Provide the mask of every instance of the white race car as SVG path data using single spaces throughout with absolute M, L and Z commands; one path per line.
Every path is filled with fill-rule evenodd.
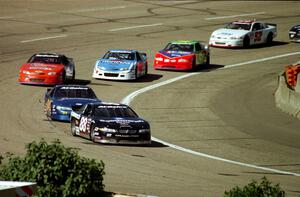
M 217 30 L 212 33 L 209 42 L 209 46 L 220 47 L 226 47 L 230 48 L 237 47 L 248 47 L 251 45 L 266 43 L 266 44 L 270 45 L 277 34 L 277 25 L 275 24 L 266 23 L 253 20 L 240 20 L 228 24 L 223 28 Z

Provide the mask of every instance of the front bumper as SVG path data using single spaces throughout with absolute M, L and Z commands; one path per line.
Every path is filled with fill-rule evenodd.
M 191 70 L 193 68 L 192 63 L 188 62 L 189 63 L 165 63 L 161 61 L 156 61 L 155 59 L 154 64 L 154 69 L 159 70 L 180 70 L 178 71 Z
M 296 42 L 300 42 L 300 34 L 295 32 L 291 32 L 290 31 L 289 36 L 290 41 Z
M 238 40 L 222 39 L 211 39 L 209 42 L 209 46 L 216 47 L 232 48 L 239 47 L 243 47 L 243 40 Z
M 99 71 L 94 71 L 93 76 L 93 78 L 97 79 L 101 79 L 118 80 L 132 80 L 136 79 L 135 71 L 127 72 L 129 71 L 123 72 L 125 71 L 120 71 L 118 72 L 98 70 Z
M 46 75 L 42 76 L 36 75 L 19 75 L 19 80 L 18 78 L 19 83 L 24 84 L 41 85 L 52 85 L 63 84 L 64 81 L 63 80 L 62 76 L 50 76 Z

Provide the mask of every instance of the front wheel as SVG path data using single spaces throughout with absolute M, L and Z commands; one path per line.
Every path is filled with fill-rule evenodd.
M 95 127 L 93 126 L 91 126 L 90 138 L 92 142 L 96 142 L 95 139 Z
M 71 122 L 71 133 L 73 136 L 77 136 L 76 131 L 76 126 L 75 121 L 77 120 L 72 119 Z
M 206 64 L 207 66 L 210 65 L 210 57 L 209 53 L 206 60 Z
M 243 42 L 243 46 L 244 48 L 248 48 L 250 44 L 250 40 L 248 36 L 245 36 Z

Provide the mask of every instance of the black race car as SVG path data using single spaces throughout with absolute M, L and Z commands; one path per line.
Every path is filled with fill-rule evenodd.
M 289 36 L 290 40 L 296 42 L 300 42 L 300 25 L 296 25 L 292 27 L 289 32 Z
M 71 132 L 73 136 L 81 136 L 90 139 L 94 142 L 113 144 L 151 144 L 151 139 L 150 126 L 148 122 L 138 117 L 138 115 L 128 106 L 123 104 L 109 103 L 105 103 L 103 102 L 98 104 L 94 103 L 90 103 L 83 106 L 78 110 L 73 110 L 71 113 Z

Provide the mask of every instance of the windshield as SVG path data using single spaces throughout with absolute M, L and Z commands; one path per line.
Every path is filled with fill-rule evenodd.
M 32 56 L 29 60 L 28 63 L 38 63 L 53 64 L 62 64 L 62 58 L 61 58 L 57 56 L 48 56 L 44 55 L 46 56 L 34 55 L 36 56 Z
M 137 116 L 129 107 L 123 106 L 117 106 L 111 105 L 113 106 L 97 106 L 99 107 L 95 108 L 94 114 L 96 117 L 115 118 L 113 117 L 128 118 L 137 118 Z
M 250 30 L 251 26 L 251 24 L 249 23 L 232 23 L 228 24 L 225 28 L 227 29 L 231 29 L 246 30 Z
M 59 89 L 55 92 L 55 97 L 58 98 L 86 98 L 95 99 L 97 98 L 95 94 L 92 89 L 83 87 L 63 87 Z
M 171 51 L 180 51 L 193 52 L 193 45 L 189 44 L 175 44 L 169 43 L 165 48 L 164 50 Z
M 104 59 L 120 60 L 134 60 L 134 53 L 128 52 L 108 52 L 108 54 L 107 52 L 103 58 Z

